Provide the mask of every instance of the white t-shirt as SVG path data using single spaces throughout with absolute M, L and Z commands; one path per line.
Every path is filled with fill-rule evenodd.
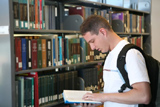
M 123 78 L 121 76 L 120 72 L 117 67 L 117 59 L 118 55 L 121 50 L 128 42 L 124 40 L 121 40 L 114 49 L 110 52 L 109 53 L 105 61 L 104 68 L 103 66 L 103 71 L 104 89 L 104 93 L 118 93 L 118 91 L 124 82 Z M 130 49 L 127 53 L 126 58 L 126 62 L 125 69 L 127 70 L 130 83 L 130 85 L 131 85 L 138 82 L 149 82 L 148 73 L 147 75 L 147 70 L 144 59 L 142 55 L 138 50 L 134 49 Z M 133 104 L 135 105 L 129 104 L 122 104 L 108 101 L 104 103 L 104 107 L 138 107 L 138 104 Z M 127 88 L 124 92 L 131 90 Z

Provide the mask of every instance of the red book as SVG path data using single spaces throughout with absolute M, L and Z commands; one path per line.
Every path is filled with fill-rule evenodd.
M 31 45 L 32 57 L 32 69 L 38 68 L 37 67 L 37 40 L 36 39 L 32 39 L 31 41 Z
M 137 37 L 136 44 L 138 46 L 141 48 L 141 37 Z
M 74 7 L 69 7 L 69 15 L 81 15 L 84 19 L 85 17 L 85 10 L 84 6 L 78 6 Z
M 22 70 L 22 59 L 21 46 L 21 38 L 15 38 L 15 50 L 16 64 L 16 71 Z

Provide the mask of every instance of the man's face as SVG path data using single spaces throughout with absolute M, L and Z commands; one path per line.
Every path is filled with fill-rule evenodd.
M 93 35 L 89 32 L 88 32 L 84 35 L 83 36 L 87 43 L 89 43 L 90 46 L 92 50 L 97 50 L 102 52 L 102 53 L 110 51 L 109 50 L 109 45 L 106 40 L 107 40 L 106 36 L 104 35 L 103 35 L 100 31 L 98 35 L 94 34 Z

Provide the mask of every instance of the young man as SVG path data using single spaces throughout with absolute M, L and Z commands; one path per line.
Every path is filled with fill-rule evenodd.
M 102 52 L 109 52 L 104 64 L 103 71 L 104 89 L 104 93 L 99 93 L 87 94 L 82 97 L 86 100 L 94 100 L 99 101 L 104 103 L 104 107 L 138 107 L 138 104 L 148 104 L 150 101 L 151 96 L 150 89 L 150 84 L 145 63 L 145 61 L 141 53 L 135 49 L 132 49 L 127 52 L 126 59 L 126 64 L 125 68 L 128 73 L 129 81 L 130 79 L 130 84 L 133 88 L 134 89 L 129 89 L 127 88 L 123 93 L 119 93 L 118 91 L 124 82 L 120 75 L 120 74 L 116 65 L 117 65 L 117 58 L 119 53 L 124 46 L 129 43 L 118 36 L 112 29 L 106 19 L 100 16 L 96 15 L 91 15 L 93 16 L 88 17 L 82 24 L 80 28 L 81 33 L 86 41 L 88 43 L 89 43 L 92 50 L 96 49 Z

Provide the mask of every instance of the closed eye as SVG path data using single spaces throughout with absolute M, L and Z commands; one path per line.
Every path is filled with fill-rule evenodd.
M 94 43 L 94 41 L 96 40 L 92 39 L 87 43 Z

